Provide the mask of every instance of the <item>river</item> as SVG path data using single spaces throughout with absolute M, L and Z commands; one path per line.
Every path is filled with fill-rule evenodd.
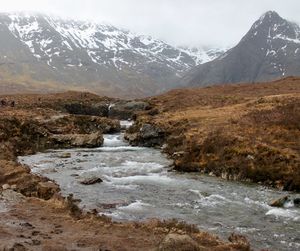
M 273 250 L 300 250 L 300 208 L 295 207 L 292 203 L 287 204 L 285 208 L 271 208 L 267 203 L 288 193 L 253 184 L 225 181 L 217 178 L 194 174 L 182 174 L 169 171 L 170 161 L 160 151 L 155 149 L 129 146 L 123 139 L 122 134 L 104 135 L 104 147 L 93 149 L 80 149 L 48 151 L 30 156 L 19 157 L 19 161 L 31 167 L 32 172 L 40 174 L 54 180 L 59 184 L 64 195 L 72 193 L 75 198 L 81 199 L 81 207 L 87 209 L 95 209 L 117 221 L 132 220 L 142 221 L 151 218 L 170 219 L 174 218 L 198 225 L 200 229 L 215 233 L 225 239 L 233 232 L 239 233 L 247 236 L 254 248 L 269 248 Z M 80 184 L 83 179 L 91 177 L 101 177 L 104 182 L 88 186 Z M 62 154 L 67 152 L 71 154 L 71 158 L 62 158 Z M 300 197 L 300 194 L 292 194 L 292 197 Z M 129 123 L 121 122 L 128 127 Z

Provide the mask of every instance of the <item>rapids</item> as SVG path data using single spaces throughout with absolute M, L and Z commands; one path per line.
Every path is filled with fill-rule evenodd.
M 198 225 L 200 229 L 216 233 L 226 239 L 233 231 L 247 236 L 254 248 L 269 248 L 273 250 L 300 250 L 300 208 L 296 208 L 291 202 L 284 208 L 273 208 L 267 205 L 272 200 L 280 197 L 289 193 L 275 190 L 258 185 L 236 182 L 225 181 L 217 178 L 194 174 L 182 174 L 174 172 L 170 172 L 168 167 L 172 163 L 160 151 L 155 149 L 129 146 L 123 139 L 123 134 L 116 134 L 112 135 L 104 135 L 104 147 L 93 149 L 78 149 L 49 151 L 29 156 L 19 157 L 20 162 L 29 165 L 34 173 L 40 174 L 54 180 L 60 185 L 63 194 L 74 194 L 75 198 L 81 199 L 80 205 L 87 210 L 95 208 L 103 214 L 110 216 L 116 221 L 133 220 L 141 221 L 151 218 L 169 219 L 174 218 Z M 90 177 L 100 177 L 104 182 L 87 186 L 80 184 L 80 180 Z M 66 152 L 71 153 L 71 158 L 64 159 L 60 156 Z M 131 123 L 123 122 L 123 127 L 128 127 Z M 291 197 L 300 197 L 300 194 L 292 194 Z

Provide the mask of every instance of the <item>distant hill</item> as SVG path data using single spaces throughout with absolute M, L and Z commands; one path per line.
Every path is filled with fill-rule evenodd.
M 194 68 L 185 75 L 182 81 L 183 86 L 205 86 L 213 84 L 217 84 L 247 82 L 257 82 L 277 79 L 288 76 L 300 76 L 300 29 L 298 25 L 292 22 L 287 21 L 281 17 L 275 11 L 269 11 L 259 18 L 253 25 L 249 31 L 236 46 L 228 51 L 220 57 L 212 61 L 200 65 Z

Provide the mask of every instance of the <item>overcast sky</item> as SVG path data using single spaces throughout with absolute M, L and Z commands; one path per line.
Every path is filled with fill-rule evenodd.
M 92 20 L 99 22 L 105 22 L 143 34 L 150 35 L 164 40 L 175 45 L 204 46 L 204 45 L 219 46 L 227 46 L 236 44 L 249 29 L 254 21 L 258 19 L 260 15 L 269 10 L 275 10 L 284 18 L 300 23 L 300 0 L 202 0 L 2 0 L 0 6 L 0 12 L 15 11 L 34 11 L 49 14 L 54 14 L 63 17 Z

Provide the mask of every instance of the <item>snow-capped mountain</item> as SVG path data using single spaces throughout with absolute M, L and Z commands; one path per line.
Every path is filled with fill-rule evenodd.
M 147 36 L 136 35 L 130 32 L 113 26 L 80 21 L 69 20 L 37 14 L 8 13 L 0 15 L 0 74 L 4 68 L 6 74 L 24 75 L 36 80 L 61 82 L 67 84 L 71 83 L 77 87 L 83 85 L 86 89 L 107 94 L 118 91 L 117 95 L 122 96 L 132 93 L 134 95 L 148 95 L 155 94 L 175 86 L 181 76 L 188 70 L 200 63 L 204 63 L 214 59 L 224 52 L 223 50 L 185 49 L 172 46 L 160 40 Z
M 282 18 L 274 11 L 269 11 L 260 17 L 253 25 L 247 34 L 243 38 L 237 46 L 229 50 L 224 54 L 218 58 L 212 61 L 196 67 L 187 74 L 183 80 L 184 84 L 197 86 L 221 83 L 253 82 L 266 81 L 287 76 L 300 76 L 300 28 L 297 24 L 288 21 Z

